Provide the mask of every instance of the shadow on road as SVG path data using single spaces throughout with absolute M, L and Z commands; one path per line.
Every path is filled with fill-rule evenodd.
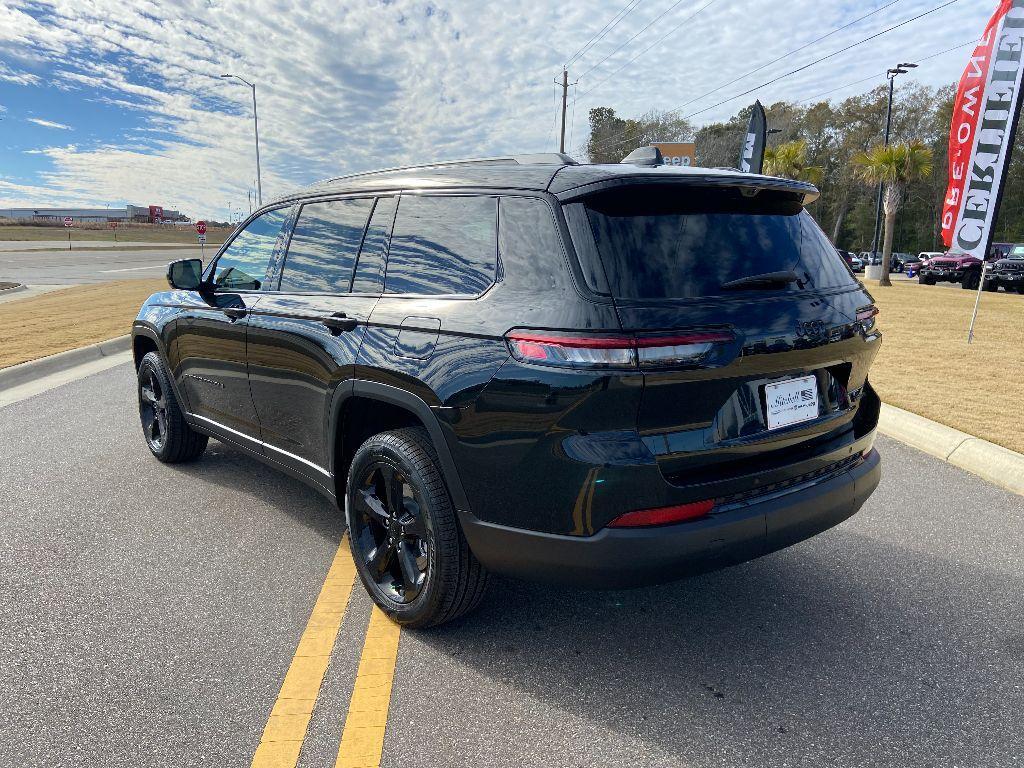
M 1024 579 L 925 555 L 843 529 L 747 565 L 665 586 L 626 592 L 583 592 L 497 579 L 480 611 L 460 623 L 415 635 L 417 641 L 507 688 L 651 745 L 657 750 L 694 760 L 694 764 L 829 765 L 867 763 L 1005 765 L 1017 751 L 1021 712 L 1011 713 L 1009 702 L 1021 703 L 1020 678 L 1024 633 L 999 636 L 986 621 L 994 602 L 1020 603 Z M 442 686 L 436 696 L 459 696 Z

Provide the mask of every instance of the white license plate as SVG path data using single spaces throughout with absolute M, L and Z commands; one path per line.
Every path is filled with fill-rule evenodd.
M 813 419 L 818 416 L 818 397 L 816 377 L 812 375 L 769 384 L 765 388 L 767 412 L 767 425 L 769 429 L 777 429 Z

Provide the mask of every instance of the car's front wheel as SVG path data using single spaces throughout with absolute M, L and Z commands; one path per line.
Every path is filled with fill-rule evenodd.
M 487 572 L 470 551 L 452 505 L 429 436 L 423 428 L 407 428 L 374 435 L 357 450 L 348 472 L 345 506 L 351 550 L 360 578 L 373 601 L 397 623 L 414 628 L 442 624 L 477 607 L 487 584 Z
M 138 367 L 138 392 L 140 416 L 144 434 L 149 449 L 158 460 L 167 463 L 176 463 L 194 460 L 204 452 L 208 442 L 208 437 L 193 430 L 186 421 L 171 384 L 169 375 L 158 352 L 149 352 L 143 358 Z

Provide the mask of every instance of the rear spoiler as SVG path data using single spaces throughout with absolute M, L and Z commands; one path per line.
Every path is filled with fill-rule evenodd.
M 734 188 L 753 191 L 768 190 L 791 193 L 800 196 L 803 206 L 813 202 L 819 197 L 819 191 L 814 185 L 804 182 L 776 177 L 747 174 L 739 172 L 697 173 L 689 172 L 684 174 L 668 173 L 659 173 L 659 169 L 651 171 L 605 177 L 588 183 L 584 182 L 575 186 L 558 188 L 558 175 L 553 179 L 549 189 L 561 202 L 573 201 L 597 192 L 622 186 L 633 186 L 641 184 L 678 184 L 703 187 L 722 188 Z

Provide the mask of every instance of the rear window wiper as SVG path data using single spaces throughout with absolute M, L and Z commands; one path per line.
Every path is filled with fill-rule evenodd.
M 781 287 L 799 281 L 798 276 L 792 271 L 778 271 L 748 276 L 723 283 L 718 287 L 723 290 L 754 289 L 767 289 Z

